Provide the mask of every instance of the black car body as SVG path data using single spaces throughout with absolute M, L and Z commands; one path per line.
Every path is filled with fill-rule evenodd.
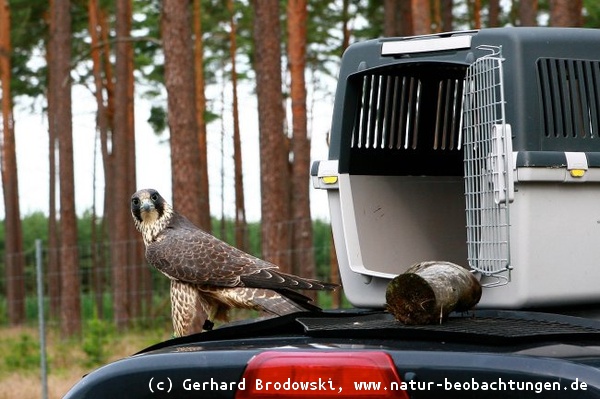
M 84 377 L 65 398 L 108 397 L 112 398 L 197 397 L 241 398 L 260 397 L 316 397 L 503 398 L 536 398 L 541 397 L 586 398 L 600 397 L 600 322 L 585 318 L 537 312 L 509 311 L 476 311 L 452 317 L 443 325 L 421 326 L 405 326 L 384 312 L 346 311 L 347 312 L 303 313 L 220 328 L 213 331 L 163 342 L 130 357 L 105 366 Z

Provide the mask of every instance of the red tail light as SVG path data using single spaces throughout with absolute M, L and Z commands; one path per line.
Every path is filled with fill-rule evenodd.
M 348 396 L 364 398 L 392 398 L 408 399 L 407 393 L 401 389 L 402 383 L 389 354 L 382 352 L 365 351 L 349 352 L 318 352 L 268 351 L 259 354 L 249 361 L 236 395 L 237 399 L 264 397 L 276 398 L 316 396 L 320 398 L 338 398 Z

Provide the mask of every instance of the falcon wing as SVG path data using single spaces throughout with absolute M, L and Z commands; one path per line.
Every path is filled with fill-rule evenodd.
M 335 289 L 337 285 L 299 277 L 281 272 L 277 266 L 248 254 L 224 242 L 194 226 L 189 220 L 174 212 L 172 222 L 159 237 L 156 241 L 148 245 L 146 249 L 146 257 L 149 263 L 171 278 L 198 285 L 229 287 L 244 287 L 263 288 L 276 290 L 287 289 Z
M 149 263 L 171 278 L 198 285 L 233 287 L 241 285 L 240 277 L 259 272 L 261 268 L 272 268 L 276 270 L 276 266 L 260 260 L 237 249 L 200 230 L 180 229 L 169 229 L 155 242 L 146 247 L 146 257 Z

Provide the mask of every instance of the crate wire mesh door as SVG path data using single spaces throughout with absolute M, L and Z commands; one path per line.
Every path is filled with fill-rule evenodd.
M 465 91 L 463 109 L 464 159 L 468 258 L 470 268 L 487 276 L 496 276 L 488 286 L 506 284 L 510 279 L 509 208 L 509 204 L 514 195 L 512 177 L 512 151 L 510 126 L 505 123 L 501 48 L 487 46 L 479 49 L 489 50 L 490 54 L 478 59 L 468 68 L 465 80 Z

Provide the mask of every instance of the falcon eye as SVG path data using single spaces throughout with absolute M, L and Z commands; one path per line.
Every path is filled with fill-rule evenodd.
M 132 201 L 132 205 L 137 206 L 141 205 L 140 204 L 140 200 L 137 198 L 133 198 Z
M 158 200 L 158 195 L 159 194 L 155 193 L 151 195 L 151 200 L 154 202 Z

